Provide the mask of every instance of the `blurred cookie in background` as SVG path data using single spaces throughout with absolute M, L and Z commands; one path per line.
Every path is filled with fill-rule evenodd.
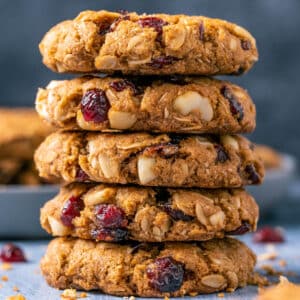
M 282 163 L 282 158 L 281 154 L 274 149 L 268 146 L 264 145 L 257 144 L 255 147 L 255 151 L 256 151 L 263 161 L 264 165 L 266 169 L 276 169 L 281 167 Z
M 42 121 L 34 110 L 30 108 L 0 108 L 0 180 L 0 184 L 12 184 L 35 185 L 45 183 L 38 175 L 33 162 L 33 155 L 36 148 L 52 130 L 48 124 Z

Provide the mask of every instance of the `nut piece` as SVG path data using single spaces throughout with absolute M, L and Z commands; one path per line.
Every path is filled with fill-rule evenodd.
M 205 285 L 206 286 L 213 288 L 223 288 L 225 286 L 226 282 L 225 278 L 221 275 L 217 274 L 211 274 L 213 275 L 208 275 L 204 277 L 201 279 L 201 283 Z
M 152 169 L 155 163 L 155 159 L 141 156 L 141 157 L 138 158 L 137 166 L 138 168 L 138 174 L 141 184 L 146 184 L 156 178 L 156 176 L 153 171 Z
M 129 128 L 136 122 L 137 118 L 134 114 L 126 112 L 115 111 L 111 111 L 111 109 L 108 114 L 109 121 L 112 128 L 117 129 L 123 130 Z
M 85 194 L 83 199 L 85 204 L 85 205 L 90 206 L 96 205 L 101 203 L 106 202 L 110 199 L 115 195 L 115 190 L 112 188 L 105 188 L 100 190 L 96 189 L 93 189 L 89 191 L 89 192 Z
M 209 99 L 202 96 L 198 93 L 197 92 L 189 91 L 182 95 L 181 95 L 175 99 L 174 104 L 174 109 L 180 113 L 184 115 L 188 115 L 190 113 L 194 111 L 198 111 L 202 114 L 201 115 L 202 120 L 207 121 L 208 121 L 212 120 L 213 116 L 213 110 L 211 105 Z
M 204 214 L 202 207 L 202 206 L 199 202 L 197 203 L 196 204 L 195 209 L 197 218 L 201 224 L 205 225 L 206 227 L 208 224 L 208 223 L 207 219 Z
M 220 227 L 224 227 L 225 217 L 225 215 L 223 211 L 218 211 L 218 212 L 214 214 L 209 217 L 210 223 L 214 226 Z
M 173 25 L 170 29 L 171 30 L 165 30 L 164 35 L 164 40 L 166 47 L 172 50 L 178 50 L 184 43 L 186 36 L 186 30 L 184 25 L 178 24 L 177 25 Z
M 55 236 L 63 236 L 68 235 L 69 231 L 69 228 L 65 226 L 60 222 L 53 217 L 49 216 L 48 215 L 48 220 L 51 230 L 52 234 Z
M 117 177 L 119 174 L 119 167 L 118 163 L 112 160 L 105 154 L 99 154 L 98 159 L 100 166 L 105 178 L 110 178 Z
M 112 69 L 116 67 L 117 63 L 117 58 L 115 56 L 109 55 L 105 55 L 107 56 L 100 56 L 95 59 L 95 65 L 97 69 Z
M 224 135 L 222 136 L 221 137 L 221 142 L 225 147 L 227 146 L 231 147 L 236 150 L 238 151 L 239 149 L 239 143 L 237 141 L 233 136 L 229 135 Z

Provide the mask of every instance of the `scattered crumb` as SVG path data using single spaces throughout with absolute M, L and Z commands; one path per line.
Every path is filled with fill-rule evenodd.
M 271 287 L 267 289 L 259 289 L 259 294 L 257 300 L 281 300 L 285 299 L 292 300 L 296 300 L 300 299 L 300 285 L 297 285 L 290 282 L 288 280 L 286 277 L 280 276 L 280 281 L 278 285 Z
M 26 299 L 23 295 L 19 294 L 18 295 L 10 296 L 5 299 L 7 300 L 26 300 Z
M 0 267 L 1 270 L 7 271 L 12 269 L 12 265 L 9 263 L 2 263 Z
M 264 265 L 263 265 L 259 267 L 267 273 L 267 275 L 274 276 L 280 276 L 284 274 L 282 273 L 284 272 L 275 270 L 273 266 L 271 265 L 266 265 L 268 264 Z
M 87 293 L 83 292 L 78 295 L 76 289 L 66 289 L 66 291 L 65 289 L 61 295 L 61 299 L 64 300 L 74 300 L 82 298 L 87 298 Z
M 192 297 L 198 296 L 197 295 L 199 294 L 195 292 L 192 292 L 188 294 Z
M 278 262 L 279 266 L 284 267 L 288 266 L 287 265 L 287 263 L 284 259 L 280 259 L 282 260 L 278 260 L 280 261 Z
M 18 287 L 16 286 L 14 286 L 13 289 L 13 291 L 18 292 L 20 291 Z
M 274 260 L 278 257 L 278 256 L 277 252 L 273 251 L 272 252 L 268 252 L 260 254 L 257 256 L 257 260 L 259 261 Z
M 230 293 L 232 293 L 236 290 L 233 288 L 227 288 L 226 291 Z
M 129 296 L 131 297 L 123 297 L 124 300 L 135 300 L 135 297 L 133 296 Z
M 219 293 L 216 295 L 220 298 L 224 298 L 224 293 Z
M 1 280 L 6 282 L 7 280 L 8 282 L 8 277 L 5 275 L 4 274 L 1 278 Z
M 165 295 L 164 300 L 169 300 L 169 298 L 170 297 L 166 296 Z

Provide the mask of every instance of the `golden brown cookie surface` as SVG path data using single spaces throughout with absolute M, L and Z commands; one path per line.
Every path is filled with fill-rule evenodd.
M 155 15 L 138 15 L 134 13 L 123 14 L 104 11 L 84 11 L 73 20 L 64 21 L 53 27 L 45 36 L 39 45 L 44 64 L 53 70 L 59 72 L 69 72 L 90 73 L 94 72 L 111 73 L 119 71 L 125 74 L 157 75 L 168 74 L 184 74 L 205 75 L 242 73 L 250 69 L 258 57 L 255 40 L 250 33 L 240 26 L 218 19 L 213 19 L 201 16 L 171 15 L 159 14 Z
M 83 77 L 70 80 L 53 81 L 44 89 L 39 89 L 36 99 L 36 108 L 41 117 L 58 127 L 66 129 L 76 129 L 94 131 L 123 130 L 137 131 L 214 133 L 218 134 L 250 132 L 254 130 L 256 114 L 255 107 L 248 93 L 238 86 L 228 82 L 209 78 L 173 77 L 158 79 L 146 77 L 107 77 L 103 78 L 97 77 Z
M 123 245 L 100 242 L 95 242 L 77 239 L 58 238 L 49 243 L 47 252 L 41 262 L 42 273 L 51 286 L 62 289 L 69 288 L 76 288 L 86 290 L 100 290 L 106 293 L 121 296 L 135 296 L 152 297 L 194 295 L 202 293 L 211 293 L 227 289 L 231 291 L 252 282 L 253 270 L 256 259 L 254 254 L 241 242 L 232 238 L 218 239 L 200 243 L 172 243 Z
M 185 135 L 183 136 L 162 134 L 158 135 L 152 135 L 145 133 L 119 134 L 88 133 L 78 132 L 58 132 L 51 135 L 40 145 L 35 155 L 35 161 L 41 177 L 48 179 L 55 178 L 61 178 L 67 182 L 82 181 L 90 181 L 122 184 L 131 183 L 149 186 L 198 187 L 206 188 L 233 187 L 240 187 L 246 184 L 257 184 L 262 182 L 264 171 L 262 163 L 253 150 L 250 141 L 240 136 L 222 136 L 218 137 L 210 136 Z
M 53 199 L 47 202 L 41 211 L 41 225 L 49 233 L 55 236 L 70 236 L 82 238 L 117 242 L 128 239 L 149 242 L 174 241 L 199 241 L 211 239 L 215 237 L 222 238 L 226 234 L 241 234 L 255 230 L 258 218 L 258 207 L 253 198 L 244 190 L 240 189 L 222 190 L 193 190 L 158 188 L 146 188 L 108 185 L 83 184 L 75 183 L 61 188 L 60 193 Z

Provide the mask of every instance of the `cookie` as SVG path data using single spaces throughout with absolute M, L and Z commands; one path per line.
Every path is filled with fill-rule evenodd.
M 0 138 L 0 159 L 6 158 L 11 158 L 19 160 L 29 160 L 33 158 L 34 151 L 41 142 L 52 130 L 48 124 L 44 123 L 33 109 L 25 108 L 16 108 L 12 109 L 6 108 L 8 109 L 0 109 L 0 129 L 1 133 Z
M 250 141 L 240 136 L 216 136 L 178 135 L 153 135 L 146 133 L 118 134 L 75 132 L 58 132 L 51 135 L 40 145 L 35 154 L 35 160 L 40 176 L 47 179 L 60 178 L 67 182 L 82 181 L 88 181 L 125 184 L 130 183 L 149 186 L 196 187 L 208 188 L 233 187 L 240 187 L 246 184 L 258 184 L 262 182 L 264 171 L 262 163 L 253 150 Z
M 268 146 L 264 145 L 255 145 L 255 150 L 262 160 L 266 169 L 278 169 L 281 167 L 282 161 L 282 157 L 280 153 Z
M 36 108 L 41 117 L 47 120 L 54 125 L 66 129 L 77 129 L 95 131 L 122 130 L 138 131 L 215 133 L 216 134 L 251 132 L 255 129 L 255 123 L 256 114 L 255 107 L 248 93 L 243 89 L 229 82 L 206 78 L 171 77 L 161 79 L 147 78 L 84 77 L 76 79 L 50 82 L 46 89 L 39 89 L 36 99 Z
M 12 178 L 16 175 L 21 168 L 22 166 L 22 162 L 14 159 L 0 159 L 0 184 L 5 184 L 9 183 Z
M 220 189 L 204 190 L 195 190 L 156 188 L 147 188 L 76 183 L 61 188 L 60 192 L 56 197 L 45 204 L 41 211 L 41 225 L 49 233 L 55 236 L 70 236 L 88 239 L 119 242 L 128 239 L 146 242 L 177 241 L 201 241 L 211 239 L 215 237 L 222 238 L 226 234 L 242 234 L 256 229 L 258 217 L 258 207 L 254 200 L 245 190 L 239 189 L 224 190 Z
M 151 15 L 131 13 L 117 13 L 105 11 L 84 11 L 73 20 L 64 21 L 53 27 L 45 36 L 39 45 L 44 64 L 54 71 L 59 72 L 93 73 L 98 72 L 111 74 L 118 71 L 124 74 L 156 75 L 179 74 L 207 75 L 226 74 L 240 74 L 249 70 L 258 59 L 258 54 L 255 40 L 250 33 L 240 26 L 221 20 L 198 16 L 155 14 Z
M 233 291 L 252 282 L 254 265 L 256 261 L 256 257 L 249 248 L 239 241 L 231 238 L 219 239 L 198 243 L 124 244 L 118 244 L 88 241 L 79 239 L 58 238 L 50 242 L 46 253 L 41 262 L 42 273 L 48 283 L 52 286 L 60 289 L 73 288 L 85 290 L 100 290 L 107 294 L 122 296 L 133 296 L 152 297 L 194 295 L 205 293 L 211 293 L 223 290 Z

